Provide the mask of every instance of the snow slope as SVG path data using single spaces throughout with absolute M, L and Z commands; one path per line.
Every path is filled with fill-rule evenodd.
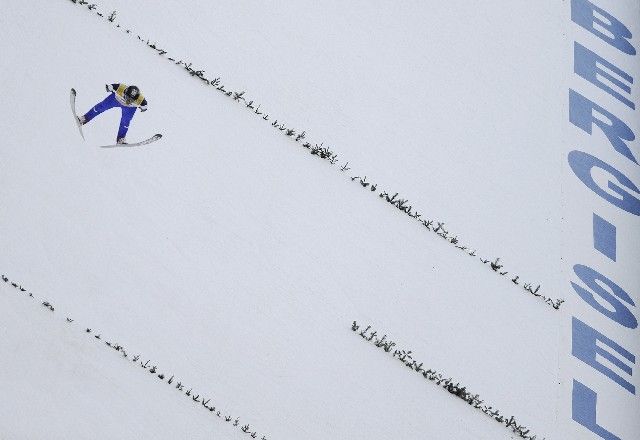
M 106 14 L 116 9 L 118 22 L 167 51 L 205 70 L 210 78 L 220 77 L 236 91 L 244 90 L 270 114 L 294 127 L 305 129 L 312 140 L 331 146 L 352 168 L 356 175 L 363 175 L 408 197 L 421 211 L 446 222 L 450 229 L 489 255 L 502 258 L 512 268 L 543 284 L 550 293 L 566 287 L 558 281 L 560 255 L 559 180 L 564 157 L 558 154 L 557 145 L 565 119 L 566 72 L 572 67 L 561 39 L 566 32 L 568 8 L 564 2 L 491 2 L 471 7 L 467 1 L 413 2 L 398 8 L 396 2 L 338 1 L 254 2 L 244 0 L 184 5 L 176 0 L 164 1 L 160 7 L 153 1 L 106 0 L 99 3 Z
M 3 392 L 0 409 L 3 415 L 0 439 L 47 439 L 132 438 L 174 438 L 211 439 L 210 418 L 206 411 L 194 411 L 191 405 L 176 397 L 177 391 L 171 385 L 159 386 L 146 376 L 142 369 L 127 365 L 123 357 L 110 355 L 93 334 L 86 334 L 76 321 L 68 323 L 65 317 L 48 312 L 44 314 L 35 308 L 42 305 L 3 282 L 0 286 L 1 293 L 3 342 L 0 346 L 3 361 L 0 367 L 0 382 Z M 234 438 L 228 428 L 218 430 L 215 438 Z
M 510 430 L 417 375 L 351 332 L 352 321 L 372 326 L 414 352 L 415 358 L 461 382 L 507 416 L 513 415 L 540 437 L 557 438 L 559 327 L 563 315 L 451 245 L 348 178 L 365 174 L 386 189 L 397 191 L 446 224 L 488 258 L 503 257 L 508 268 L 542 284 L 546 294 L 560 299 L 557 179 L 561 157 L 552 153 L 563 110 L 560 104 L 540 112 L 543 96 L 553 95 L 557 84 L 544 78 L 534 83 L 516 72 L 566 64 L 559 50 L 543 55 L 532 49 L 559 34 L 561 8 L 513 1 L 513 10 L 468 11 L 464 2 L 414 7 L 402 13 L 386 2 L 384 15 L 360 2 L 319 6 L 303 1 L 294 7 L 236 2 L 182 6 L 181 2 L 103 2 L 103 11 L 119 10 L 118 20 L 211 72 L 238 91 L 246 90 L 276 117 L 307 131 L 310 139 L 330 145 L 353 168 L 346 173 L 313 155 L 235 102 L 222 96 L 108 22 L 67 1 L 6 4 L 0 23 L 4 48 L 3 91 L 1 168 L 0 270 L 35 294 L 33 305 L 12 297 L 14 288 L 3 284 L 0 357 L 13 360 L 0 374 L 0 391 L 13 397 L 0 408 L 0 438 L 243 438 L 248 437 L 126 362 L 82 333 L 87 326 L 152 359 L 269 439 L 483 439 L 516 438 Z M 149 111 L 135 116 L 128 136 L 133 141 L 159 131 L 165 138 L 148 148 L 103 150 L 94 147 L 114 139 L 119 114 L 108 112 L 85 127 L 86 143 L 79 139 L 68 108 L 68 89 L 76 87 L 80 112 L 104 97 L 104 82 L 138 83 L 149 100 Z M 521 28 L 521 10 L 548 22 L 548 31 L 510 38 Z M 484 31 L 460 39 L 458 26 L 478 25 Z M 504 25 L 492 30 L 480 25 L 490 18 Z M 41 299 L 56 305 L 53 315 L 39 304 Z

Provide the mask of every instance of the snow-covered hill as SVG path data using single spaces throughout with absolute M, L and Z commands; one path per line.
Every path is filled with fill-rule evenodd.
M 393 3 L 348 2 L 273 4 L 238 1 L 194 4 L 104 0 L 97 10 L 63 1 L 6 4 L 0 22 L 3 51 L 2 148 L 0 152 L 0 269 L 9 281 L 0 284 L 0 359 L 0 393 L 0 439 L 91 438 L 222 438 L 313 439 L 518 439 L 508 427 L 407 367 L 351 330 L 354 322 L 386 335 L 419 362 L 461 385 L 540 438 L 561 438 L 557 416 L 567 405 L 560 391 L 561 322 L 568 317 L 523 287 L 526 282 L 554 300 L 569 295 L 560 275 L 560 155 L 556 148 L 564 119 L 562 72 L 569 64 L 563 46 L 550 43 L 562 35 L 566 6 L 520 2 L 471 10 L 464 1 L 399 8 Z M 104 150 L 95 147 L 115 140 L 119 113 L 107 112 L 84 127 L 86 143 L 79 137 L 68 107 L 69 88 L 78 90 L 78 112 L 84 112 L 105 96 L 104 83 L 137 83 L 149 100 L 149 111 L 135 116 L 127 138 L 134 141 L 160 131 L 164 139 L 145 148 Z M 248 98 L 236 102 L 168 58 L 188 63 Z M 384 191 L 410 200 L 416 219 L 379 197 Z M 334 165 L 303 148 L 304 141 L 329 147 L 338 157 Z M 271 125 L 276 120 L 307 137 L 299 142 Z M 246 106 L 250 98 L 271 118 L 267 121 Z M 520 32 L 530 21 L 545 22 L 544 29 Z M 440 221 L 449 232 L 441 237 L 433 230 Z M 116 10 L 113 24 L 101 16 Z M 128 356 L 108 344 L 124 346 Z M 431 229 L 420 221 L 435 220 Z

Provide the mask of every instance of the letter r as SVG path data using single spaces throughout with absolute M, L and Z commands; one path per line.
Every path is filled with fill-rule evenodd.
M 600 128 L 616 151 L 635 163 L 639 164 L 625 141 L 631 141 L 635 140 L 635 136 L 632 130 L 621 120 L 603 108 L 574 90 L 569 89 L 570 122 L 589 134 L 592 134 L 592 129 L 594 125 Z

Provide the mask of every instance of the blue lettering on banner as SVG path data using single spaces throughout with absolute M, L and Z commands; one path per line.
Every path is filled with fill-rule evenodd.
M 574 72 L 586 80 L 595 85 L 631 108 L 635 110 L 635 104 L 621 93 L 615 90 L 606 83 L 599 78 L 603 77 L 627 94 L 631 94 L 631 87 L 626 83 L 633 84 L 633 77 L 600 56 L 578 43 L 574 41 Z M 608 70 L 603 69 L 604 66 Z
M 574 150 L 569 153 L 568 160 L 571 168 L 579 179 L 590 189 L 598 195 L 610 203 L 636 216 L 640 216 L 640 199 L 624 188 L 628 189 L 635 193 L 640 194 L 640 189 L 627 177 L 612 166 L 594 156 L 580 151 Z M 620 185 L 608 180 L 608 188 L 615 194 L 612 194 L 600 186 L 595 180 L 591 172 L 594 167 L 605 171 L 614 178 Z
M 628 28 L 620 21 L 612 15 L 603 9 L 586 0 L 572 0 L 571 11 L 571 17 L 574 22 L 624 53 L 630 55 L 636 55 L 636 50 L 630 42 L 632 34 Z M 606 30 L 606 33 L 595 27 L 597 26 Z
M 597 393 L 592 390 L 578 381 L 574 379 L 573 383 L 572 402 L 572 419 L 577 422 L 594 433 L 606 440 L 622 440 L 621 438 L 613 434 L 606 429 L 598 425 L 596 420 L 597 400 Z
M 594 213 L 593 216 L 593 230 L 594 248 L 611 260 L 615 262 L 616 260 L 616 226 Z
M 601 332 L 573 316 L 572 321 L 572 355 L 635 396 L 635 386 L 630 382 L 635 364 L 635 355 Z M 615 207 L 634 216 L 640 216 L 640 189 L 622 172 L 608 163 L 586 152 L 574 150 L 568 154 L 568 163 L 573 172 L 586 187 Z M 588 266 L 576 264 L 573 269 L 581 284 L 570 282 L 577 295 L 610 322 L 614 322 L 627 329 L 637 329 L 638 321 L 634 314 L 635 304 L 630 295 L 614 281 Z M 634 163 L 639 164 L 627 143 L 635 140 L 635 135 L 628 125 L 611 112 L 570 88 L 569 91 L 569 117 L 571 124 L 591 135 L 595 126 L 601 130 L 615 151 Z M 635 110 L 635 103 L 631 100 L 632 94 L 633 77 L 616 65 L 578 42 L 574 40 L 574 74 L 605 92 L 629 108 Z M 624 23 L 607 11 L 586 0 L 571 0 L 571 18 L 573 22 L 622 53 L 631 56 L 636 56 L 636 50 L 632 43 L 632 33 Z M 572 419 L 594 434 L 606 440 L 623 440 L 597 423 L 598 393 L 574 378 L 572 394 Z M 592 217 L 593 249 L 613 262 L 618 262 L 618 227 L 594 212 Z M 607 175 L 607 182 L 597 182 L 593 175 L 594 170 Z M 615 401 L 606 403 L 615 408 Z
M 635 304 L 628 293 L 610 279 L 589 267 L 579 264 L 574 266 L 574 272 L 580 279 L 590 290 L 588 290 L 572 282 L 571 285 L 576 292 L 584 301 L 602 314 L 626 328 L 635 329 L 638 325 L 637 319 L 631 311 L 624 303 L 628 304 L 635 307 Z M 611 310 L 605 307 L 598 301 L 594 298 L 594 293 L 600 298 L 608 303 L 614 310 Z M 611 293 L 601 285 L 605 285 L 610 289 Z
M 637 164 L 638 162 L 625 142 L 635 140 L 635 135 L 628 125 L 605 109 L 570 88 L 569 92 L 570 122 L 589 134 L 592 134 L 593 123 L 600 128 L 616 151 Z M 595 117 L 594 112 L 596 112 L 601 119 Z
M 603 374 L 634 395 L 635 395 L 635 386 L 608 367 L 597 360 L 597 354 L 605 359 L 628 375 L 632 377 L 632 367 L 628 365 L 609 351 L 598 345 L 597 342 L 601 342 L 612 349 L 633 364 L 635 363 L 635 356 L 614 341 L 604 335 L 573 316 L 572 347 L 572 355 Z

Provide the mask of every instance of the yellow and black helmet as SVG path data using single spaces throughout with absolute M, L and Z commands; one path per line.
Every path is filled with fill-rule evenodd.
M 123 94 L 126 99 L 132 102 L 136 100 L 137 100 L 140 95 L 140 91 L 138 87 L 134 85 L 129 85 L 125 90 Z

